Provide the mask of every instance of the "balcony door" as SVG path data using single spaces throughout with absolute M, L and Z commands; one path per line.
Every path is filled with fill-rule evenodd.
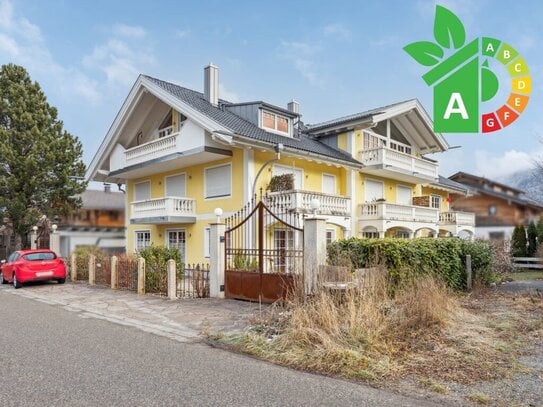
M 176 175 L 165 177 L 165 197 L 186 197 L 186 178 L 185 174 L 180 174 Z
M 365 196 L 365 202 L 373 202 L 379 199 L 384 198 L 384 186 L 383 182 L 379 181 L 372 180 L 366 179 L 364 184 Z
M 185 252 L 186 254 L 186 237 L 184 229 L 177 229 L 173 230 L 167 230 L 167 242 L 168 248 L 174 248 L 178 250 L 181 254 L 182 262 L 186 262 Z
M 396 204 L 410 206 L 412 205 L 412 190 L 411 188 L 406 186 L 398 185 L 397 188 Z

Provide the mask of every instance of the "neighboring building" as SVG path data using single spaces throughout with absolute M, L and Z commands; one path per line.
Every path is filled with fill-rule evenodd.
M 294 174 L 294 190 L 269 193 L 267 203 L 282 202 L 289 211 L 309 212 L 311 199 L 317 197 L 320 202 L 320 213 L 327 217 L 328 241 L 350 236 L 379 237 L 395 237 L 473 235 L 474 215 L 449 212 L 449 194 L 467 192 L 462 186 L 438 176 L 438 163 L 425 155 L 447 151 L 448 145 L 442 135 L 433 132 L 431 120 L 417 100 L 411 100 L 312 125 L 302 124 L 299 104 L 293 101 L 285 108 L 261 101 L 230 103 L 219 98 L 218 69 L 212 65 L 205 68 L 204 94 L 145 75 L 139 76 L 89 167 L 86 179 L 126 185 L 127 199 L 127 249 L 131 252 L 154 243 L 178 247 L 187 262 L 200 262 L 209 256 L 208 224 L 215 221 L 214 208 L 221 207 L 225 217 L 238 210 L 261 188 L 265 190 L 273 175 Z M 284 232 L 270 228 L 269 235 L 276 246 L 289 244 Z
M 543 213 L 543 204 L 534 201 L 524 196 L 524 191 L 485 178 L 462 172 L 458 172 L 449 178 L 454 181 L 460 183 L 470 190 L 468 196 L 462 195 L 454 195 L 451 205 L 454 210 L 474 212 L 476 216 L 475 229 L 476 238 L 493 239 L 510 239 L 516 225 L 527 225 L 531 222 L 536 222 Z
M 66 257 L 78 246 L 89 245 L 98 247 L 111 253 L 125 252 L 126 248 L 125 233 L 125 194 L 120 192 L 112 192 L 109 185 L 105 185 L 105 190 L 87 190 L 81 194 L 82 208 L 58 222 L 58 232 L 60 236 L 60 255 Z

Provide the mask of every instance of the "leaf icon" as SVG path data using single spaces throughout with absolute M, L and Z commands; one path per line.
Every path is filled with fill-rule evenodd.
M 465 30 L 463 24 L 457 16 L 449 10 L 441 6 L 437 5 L 434 23 L 434 36 L 438 44 L 446 48 L 451 48 L 451 44 L 456 49 L 457 49 L 463 46 L 465 42 Z
M 420 41 L 409 44 L 403 48 L 405 51 L 419 63 L 425 66 L 431 66 L 439 63 L 444 54 L 442 49 L 436 44 L 428 41 Z

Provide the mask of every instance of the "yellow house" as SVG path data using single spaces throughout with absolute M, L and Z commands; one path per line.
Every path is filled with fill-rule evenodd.
M 139 76 L 88 168 L 86 179 L 126 185 L 126 230 L 127 252 L 133 252 L 151 244 L 178 247 L 187 263 L 204 262 L 209 255 L 209 224 L 215 221 L 214 208 L 222 208 L 224 217 L 234 213 L 255 195 L 267 190 L 274 176 L 292 174 L 293 188 L 266 193 L 265 202 L 272 205 L 279 203 L 290 212 L 312 212 L 312 201 L 318 200 L 318 213 L 327 217 L 327 240 L 353 236 L 375 238 L 387 236 L 405 238 L 428 236 L 473 235 L 474 218 L 471 213 L 449 212 L 449 193 L 467 193 L 463 186 L 438 175 L 438 163 L 425 155 L 446 151 L 448 146 L 443 137 L 433 132 L 430 119 L 418 101 L 411 100 L 312 125 L 302 123 L 298 104 L 293 101 L 285 108 L 261 101 L 230 103 L 218 97 L 218 68 L 210 64 L 204 71 L 204 94 L 145 75 Z

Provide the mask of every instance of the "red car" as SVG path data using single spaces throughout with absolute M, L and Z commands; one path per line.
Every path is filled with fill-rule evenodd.
M 0 279 L 2 284 L 12 283 L 16 289 L 21 288 L 23 283 L 31 281 L 40 281 L 55 280 L 60 284 L 65 283 L 66 277 L 66 267 L 64 261 L 58 257 L 52 250 L 21 250 L 13 253 L 9 256 L 7 260 L 2 260 Z

